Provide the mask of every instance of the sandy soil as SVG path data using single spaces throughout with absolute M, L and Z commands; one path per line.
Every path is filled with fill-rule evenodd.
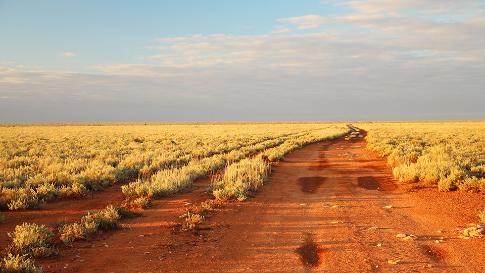
M 216 211 L 194 232 L 181 231 L 176 227 L 182 220 L 178 217 L 192 205 L 210 198 L 206 192 L 209 183 L 208 179 L 198 181 L 189 192 L 155 201 L 153 208 L 143 212 L 143 217 L 126 220 L 120 230 L 102 234 L 89 241 L 75 243 L 75 248 L 61 247 L 59 257 L 38 260 L 46 272 L 485 272 L 485 239 L 466 240 L 457 238 L 458 230 L 477 220 L 477 212 L 485 206 L 485 195 L 453 192 L 441 193 L 434 189 L 422 189 L 412 192 L 397 187 L 383 159 L 365 150 L 365 141 L 361 139 L 347 141 L 342 139 L 308 146 L 290 154 L 274 168 L 272 177 L 255 197 L 241 203 L 228 203 Z M 395 237 L 398 233 L 413 234 L 415 239 L 403 240 Z M 112 200 L 98 198 L 91 206 L 103 206 Z M 71 210 L 67 201 L 64 210 Z

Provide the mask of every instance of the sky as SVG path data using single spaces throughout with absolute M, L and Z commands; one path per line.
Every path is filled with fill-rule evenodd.
M 485 0 L 393 0 L 346 1 L 326 0 L 174 0 L 170 1 L 90 0 L 67 1 L 61 0 L 0 0 L 0 123 L 157 121 L 377 120 L 454 119 L 485 119 Z

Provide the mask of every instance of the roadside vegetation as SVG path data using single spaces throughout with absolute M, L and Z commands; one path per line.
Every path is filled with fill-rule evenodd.
M 53 243 L 55 235 L 50 229 L 43 225 L 39 225 L 32 223 L 24 223 L 17 226 L 13 232 L 8 234 L 11 239 L 11 244 L 7 247 L 5 256 L 0 264 L 0 272 L 5 273 L 39 273 L 43 270 L 34 265 L 34 258 L 53 256 L 57 254 L 57 250 L 54 246 Z
M 0 272 L 3 273 L 42 273 L 43 271 L 42 269 L 35 266 L 33 259 L 29 258 L 24 255 L 15 255 L 10 253 L 5 257 L 3 258 L 0 264 Z
M 270 171 L 271 165 L 260 157 L 257 157 L 252 159 L 244 159 L 239 162 L 229 165 L 225 170 L 222 175 L 218 176 L 212 181 L 213 187 L 213 195 L 218 199 L 225 200 L 229 199 L 246 200 L 248 193 L 258 190 L 264 183 Z
M 196 179 L 205 177 L 214 172 L 225 167 L 230 170 L 250 168 L 248 166 L 256 166 L 261 163 L 253 164 L 250 158 L 255 155 L 261 153 L 259 160 L 267 165 L 263 158 L 275 160 L 281 157 L 288 152 L 299 147 L 304 144 L 314 142 L 326 138 L 335 137 L 343 134 L 347 132 L 348 128 L 344 126 L 333 126 L 327 128 L 289 135 L 276 138 L 221 154 L 192 161 L 185 166 L 178 168 L 163 170 L 156 173 L 148 178 L 141 178 L 136 181 L 122 187 L 122 191 L 128 200 L 133 200 L 133 202 L 140 202 L 140 200 L 148 200 L 176 193 L 189 187 Z M 219 189 L 220 196 L 228 195 L 227 191 L 223 190 L 220 186 L 222 182 L 215 181 L 215 188 Z M 240 178 L 247 182 L 253 180 L 244 178 L 244 176 L 250 176 L 251 172 L 238 174 Z M 245 164 L 245 167 L 237 167 Z
M 7 253 L 0 265 L 0 273 L 26 273 L 30 272 L 35 273 L 42 272 L 42 269 L 38 268 L 34 265 L 34 258 L 48 257 L 57 255 L 58 251 L 55 245 L 57 238 L 65 244 L 71 246 L 74 241 L 88 239 L 96 233 L 102 231 L 117 229 L 119 225 L 119 221 L 123 218 L 133 217 L 133 213 L 125 209 L 116 207 L 109 205 L 105 209 L 89 212 L 81 218 L 79 222 L 67 223 L 60 223 L 57 233 L 44 225 L 40 225 L 33 223 L 25 223 L 16 226 L 14 232 L 7 234 L 11 239 L 11 243 L 7 248 L 5 252 Z
M 91 211 L 82 217 L 79 222 L 69 223 L 64 223 L 60 224 L 58 229 L 59 233 L 59 237 L 62 242 L 67 245 L 72 245 L 73 241 L 87 239 L 94 234 L 99 231 L 105 231 L 110 230 L 117 229 L 119 225 L 119 220 L 122 219 L 123 214 L 120 208 L 116 208 L 112 205 L 108 205 L 105 209 L 96 211 Z
M 477 192 L 485 192 L 485 122 L 422 122 L 418 123 L 365 123 L 356 125 L 368 131 L 366 139 L 368 143 L 367 148 L 371 149 L 388 158 L 388 164 L 392 167 L 394 176 L 402 183 L 418 183 L 426 185 L 436 185 L 440 191 L 448 191 L 457 190 Z
M 227 166 L 222 174 L 214 176 L 212 180 L 213 195 L 216 199 L 225 200 L 231 199 L 244 200 L 253 192 L 257 191 L 264 183 L 271 171 L 271 162 L 275 162 L 283 159 L 286 154 L 305 145 L 323 140 L 336 138 L 342 136 L 348 132 L 350 128 L 345 128 L 345 130 L 339 129 L 330 130 L 330 129 L 316 131 L 288 139 L 280 145 L 263 151 L 259 154 L 251 158 L 247 158 Z
M 216 168 L 234 160 L 239 160 L 253 150 L 269 148 L 288 137 L 317 129 L 343 126 L 339 124 L 304 123 L 298 124 L 256 124 L 243 123 L 235 124 L 114 125 L 82 126 L 0 126 L 0 209 L 17 210 L 39 208 L 43 202 L 58 198 L 77 198 L 86 196 L 90 191 L 98 191 L 116 183 L 138 180 L 146 181 L 155 176 L 152 180 L 162 186 L 165 177 L 197 177 L 201 170 Z M 157 190 L 153 194 L 170 192 L 170 188 Z M 184 185 L 187 181 L 181 180 L 173 183 Z M 185 165 L 190 167 L 182 169 Z
M 15 227 L 14 232 L 8 234 L 12 241 L 12 243 L 9 248 L 9 252 L 13 254 L 26 255 L 34 257 L 46 257 L 51 256 L 56 254 L 56 250 L 52 245 L 54 237 L 54 233 L 50 229 L 43 225 L 32 224 L 28 223 L 24 223 Z
M 219 154 L 201 159 L 191 161 L 188 165 L 178 168 L 163 170 L 154 174 L 148 178 L 143 178 L 122 187 L 123 194 L 129 199 L 139 200 L 139 198 L 148 198 L 146 199 L 156 198 L 176 193 L 188 187 L 197 179 L 205 176 L 225 166 L 226 164 L 240 160 L 251 154 L 282 143 L 287 137 L 282 137 L 256 144 L 252 146 L 246 147 L 223 154 Z

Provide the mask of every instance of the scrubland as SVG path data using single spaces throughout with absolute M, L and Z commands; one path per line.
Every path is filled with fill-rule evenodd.
M 485 192 L 485 121 L 470 122 L 446 122 L 374 123 L 365 123 L 355 124 L 359 127 L 368 131 L 367 140 L 367 148 L 375 151 L 383 156 L 387 156 L 388 163 L 393 170 L 393 174 L 399 182 L 408 184 L 429 185 L 436 185 L 440 191 L 460 190 L 478 192 Z
M 90 191 L 97 191 L 116 183 L 131 181 L 138 179 L 139 183 L 128 186 L 123 190 L 128 196 L 135 192 L 143 191 L 150 195 L 161 195 L 169 193 L 188 184 L 192 180 L 231 161 L 238 160 L 254 152 L 279 145 L 291 136 L 305 133 L 319 128 L 334 127 L 342 128 L 342 125 L 324 124 L 278 124 L 249 124 L 141 125 L 65 126 L 0 126 L 0 208 L 12 210 L 36 208 L 43 202 L 58 198 L 72 198 L 83 197 Z M 135 185 L 146 185 L 145 181 L 151 181 L 151 189 Z
M 46 226 L 33 223 L 20 223 L 10 234 L 11 242 L 0 265 L 0 272 L 42 272 L 33 264 L 33 258 L 57 255 L 59 242 L 71 247 L 75 241 L 88 239 L 99 231 L 117 229 L 122 218 L 133 216 L 128 209 L 148 207 L 152 200 L 188 190 L 197 179 L 210 177 L 209 192 L 213 199 L 202 202 L 197 210 L 188 212 L 180 217 L 186 220 L 183 229 L 193 229 L 203 221 L 206 214 L 219 202 L 230 200 L 245 200 L 261 187 L 267 179 L 275 162 L 282 160 L 286 154 L 307 144 L 342 136 L 355 129 L 342 123 L 241 123 L 236 124 L 89 125 L 0 126 L 0 210 L 42 209 L 42 203 L 57 199 L 82 198 L 91 192 L 100 191 L 115 184 L 122 184 L 120 194 L 125 200 L 121 207 L 110 205 L 104 209 L 88 212 L 75 222 L 60 222 L 53 226 Z M 485 122 L 426 122 L 374 123 L 369 122 L 353 124 L 367 131 L 367 148 L 386 157 L 396 179 L 401 183 L 417 185 L 436 185 L 440 191 L 461 190 L 485 193 Z M 481 211 L 479 217 L 485 222 L 485 211 Z M 0 225 L 5 218 L 0 211 Z

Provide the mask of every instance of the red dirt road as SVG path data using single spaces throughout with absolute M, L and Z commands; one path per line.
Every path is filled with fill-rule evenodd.
M 39 261 L 47 272 L 485 272 L 485 248 L 484 239 L 465 240 L 457 238 L 458 229 L 478 220 L 477 214 L 485 205 L 485 196 L 480 194 L 450 193 L 441 193 L 434 189 L 426 189 L 408 193 L 396 187 L 384 160 L 364 149 L 365 143 L 363 139 L 346 141 L 340 140 L 310 145 L 291 154 L 273 168 L 273 174 L 270 180 L 256 196 L 243 203 L 228 203 L 205 222 L 198 232 L 173 232 L 173 224 L 181 222 L 177 217 L 186 210 L 185 202 L 196 203 L 208 198 L 204 191 L 208 181 L 196 184 L 193 191 L 155 202 L 155 207 L 144 212 L 144 217 L 127 220 L 121 230 L 104 234 L 92 241 L 76 243 L 74 249 L 62 248 L 60 257 Z M 417 238 L 406 241 L 396 238 L 397 233 L 413 234 Z

